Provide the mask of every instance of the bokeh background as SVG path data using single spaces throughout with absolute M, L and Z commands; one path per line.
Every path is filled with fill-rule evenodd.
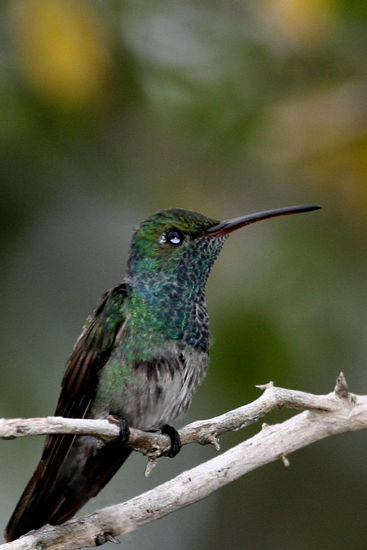
M 277 384 L 318 393 L 331 392 L 338 372 L 343 369 L 353 392 L 367 393 L 366 350 L 367 184 L 367 3 L 363 0 L 263 0 L 253 1 L 135 0 L 4 0 L 1 4 L 0 102 L 1 214 L 1 322 L 0 417 L 39 416 L 53 413 L 66 359 L 86 317 L 101 293 L 122 280 L 133 226 L 159 208 L 178 207 L 194 209 L 220 220 L 263 209 L 302 203 L 321 203 L 323 211 L 270 221 L 239 231 L 230 238 L 210 278 L 208 297 L 213 341 L 209 374 L 196 395 L 189 415 L 180 422 L 216 415 L 258 397 L 255 385 L 274 380 Z M 364 548 L 367 534 L 367 433 L 355 433 L 324 441 L 290 456 L 291 467 L 286 470 L 280 461 L 254 472 L 199 503 L 122 538 L 121 547 L 129 549 L 250 549 L 347 550 Z M 213 448 L 186 447 L 175 460 L 163 459 L 147 481 L 144 477 L 145 458 L 135 454 L 113 481 L 84 511 L 125 500 L 216 454 Z M 3 527 L 40 456 L 42 438 L 0 442 L 0 522 Z M 223 450 L 257 431 L 260 426 L 222 437 Z M 267 422 L 278 422 L 293 413 L 281 411 L 270 416 Z

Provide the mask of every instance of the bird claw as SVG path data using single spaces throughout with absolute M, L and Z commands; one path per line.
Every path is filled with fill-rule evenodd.
M 163 454 L 168 457 L 172 458 L 176 456 L 180 450 L 181 448 L 181 441 L 180 436 L 176 429 L 171 426 L 167 424 L 165 424 L 162 428 L 161 432 L 169 437 L 171 441 L 171 446 L 170 450 Z
M 119 434 L 118 438 L 120 439 L 122 443 L 127 443 L 129 439 L 130 435 L 130 431 L 127 420 L 123 417 L 116 415 L 111 414 L 107 418 L 108 421 L 113 424 L 117 425 L 119 428 Z
M 127 443 L 129 439 L 130 435 L 130 431 L 127 420 L 125 418 L 121 417 L 119 419 L 120 434 L 119 437 L 121 439 L 122 443 Z

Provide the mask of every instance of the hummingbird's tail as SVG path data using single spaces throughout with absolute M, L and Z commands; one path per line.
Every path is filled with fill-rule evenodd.
M 58 436 L 53 435 L 47 437 L 45 447 L 40 461 L 32 477 L 24 491 L 7 525 L 4 535 L 7 542 L 14 540 L 31 530 L 39 528 L 47 523 L 59 524 L 69 519 L 91 498 L 98 494 L 125 461 L 131 453 L 131 449 L 127 447 L 118 439 L 111 441 L 98 449 L 98 439 L 88 436 Z M 66 457 L 62 449 L 68 449 Z

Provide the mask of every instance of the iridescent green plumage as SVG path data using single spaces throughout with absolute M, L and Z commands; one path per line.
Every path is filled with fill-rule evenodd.
M 101 373 L 98 388 L 92 410 L 93 415 L 101 416 L 108 410 L 125 417 L 131 425 L 145 429 L 159 428 L 187 408 L 195 387 L 204 375 L 208 360 L 209 337 L 208 318 L 205 301 L 205 286 L 210 269 L 224 242 L 224 237 L 213 239 L 203 236 L 204 231 L 218 222 L 195 213 L 177 209 L 158 213 L 144 222 L 133 236 L 126 279 L 128 298 L 124 306 L 125 321 L 121 344 L 118 340 L 106 366 Z M 176 247 L 168 243 L 161 243 L 162 236 L 174 228 L 185 236 L 183 243 Z M 156 379 L 152 376 L 161 368 Z
M 123 283 L 105 293 L 76 343 L 67 365 L 55 414 L 67 417 L 104 418 L 112 414 L 134 427 L 149 430 L 161 429 L 188 408 L 195 389 L 205 374 L 208 363 L 209 336 L 208 317 L 205 300 L 205 286 L 211 268 L 222 247 L 228 233 L 239 227 L 260 219 L 291 213 L 311 210 L 317 207 L 293 207 L 276 211 L 269 211 L 221 223 L 197 213 L 178 209 L 161 211 L 144 221 L 133 235 L 126 276 Z M 87 500 L 99 492 L 131 453 L 122 438 L 104 444 L 94 436 L 47 436 L 41 460 L 25 490 L 8 524 L 5 535 L 7 540 L 12 540 L 31 529 L 35 529 L 46 523 L 60 523 L 71 517 Z

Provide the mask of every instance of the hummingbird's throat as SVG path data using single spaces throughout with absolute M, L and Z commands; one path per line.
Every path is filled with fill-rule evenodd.
M 144 270 L 129 279 L 131 291 L 131 309 L 133 313 L 129 322 L 135 335 L 141 335 L 142 340 L 148 339 L 157 346 L 164 341 L 173 341 L 183 346 L 188 345 L 206 352 L 209 346 L 208 316 L 205 298 L 206 283 L 212 266 L 220 251 L 227 237 L 214 238 L 204 237 L 188 243 L 181 254 L 172 255 L 171 260 L 166 262 L 164 268 L 150 271 Z

